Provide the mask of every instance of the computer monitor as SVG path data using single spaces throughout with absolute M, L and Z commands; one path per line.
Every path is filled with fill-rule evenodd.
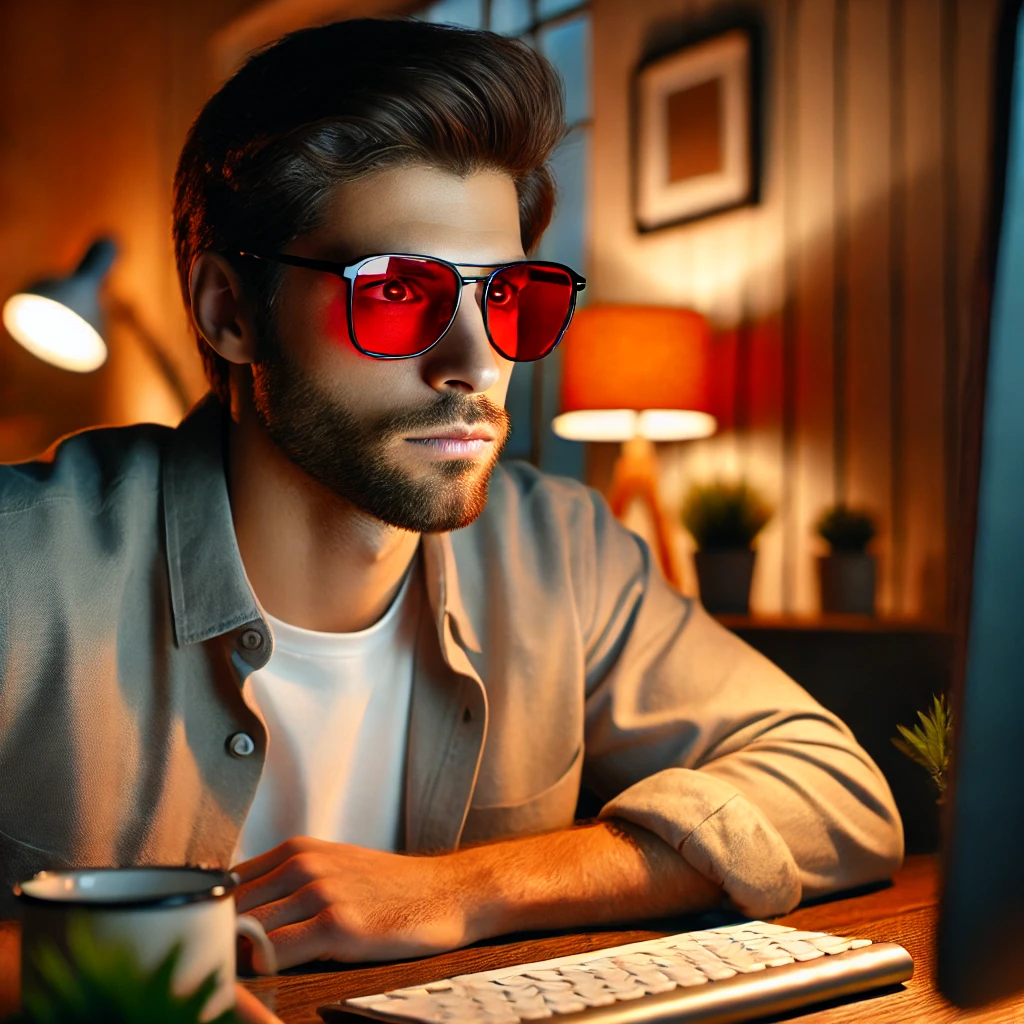
M 968 437 L 960 527 L 975 543 L 961 558 L 962 634 L 965 640 L 952 695 L 954 730 L 951 783 L 944 817 L 940 923 L 937 956 L 939 988 L 950 1001 L 962 1007 L 979 1005 L 1024 989 L 1024 17 L 1020 0 L 1006 4 L 998 44 L 994 162 L 993 228 L 988 265 L 992 299 L 988 319 L 986 353 L 984 333 L 974 353 L 977 381 L 974 417 L 967 415 Z

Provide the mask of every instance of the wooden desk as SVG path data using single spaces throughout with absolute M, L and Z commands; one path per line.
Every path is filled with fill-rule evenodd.
M 910 857 L 890 888 L 801 909 L 778 920 L 800 928 L 850 934 L 904 945 L 915 959 L 915 977 L 899 991 L 781 1018 L 807 1024 L 908 1024 L 915 1021 L 924 1024 L 1010 1024 L 1024 1022 L 1024 995 L 979 1011 L 961 1011 L 947 1004 L 935 990 L 932 941 L 937 918 L 935 860 L 928 856 Z M 244 983 L 274 1009 L 287 1024 L 322 1024 L 315 1006 L 327 1002 L 451 976 L 652 938 L 695 927 L 692 920 L 675 923 L 662 921 L 652 930 L 609 930 L 502 940 L 422 960 L 370 967 L 330 965 L 311 973 L 290 972 L 280 977 L 250 979 Z

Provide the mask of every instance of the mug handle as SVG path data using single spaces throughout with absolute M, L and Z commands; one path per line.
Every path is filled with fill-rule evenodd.
M 276 951 L 260 922 L 254 917 L 247 915 L 241 915 L 236 917 L 236 933 L 250 939 L 258 950 L 263 969 L 257 972 L 264 975 L 276 975 L 277 971 Z

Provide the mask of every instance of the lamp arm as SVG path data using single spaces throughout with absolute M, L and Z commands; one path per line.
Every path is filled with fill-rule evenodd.
M 108 295 L 106 302 L 108 316 L 113 320 L 131 329 L 158 369 L 161 375 L 175 396 L 183 413 L 188 411 L 192 404 L 192 399 L 183 379 L 174 364 L 168 357 L 160 341 L 141 321 L 134 307 L 120 298 Z

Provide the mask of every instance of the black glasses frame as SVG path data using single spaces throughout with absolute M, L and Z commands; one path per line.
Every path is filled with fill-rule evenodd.
M 577 294 L 586 287 L 586 279 L 564 264 L 548 261 L 524 260 L 498 264 L 456 264 L 440 258 L 421 254 L 395 253 L 372 254 L 348 264 L 284 254 L 261 254 L 240 251 L 238 255 L 247 258 L 271 261 L 291 266 L 334 274 L 347 282 L 347 320 L 350 337 L 356 349 L 368 357 L 385 360 L 407 359 L 422 356 L 440 342 L 455 321 L 461 302 L 463 285 L 486 281 L 481 307 L 484 326 L 490 344 L 502 357 L 514 362 L 533 362 L 550 355 L 559 344 L 574 314 Z M 439 336 L 419 351 L 406 355 L 372 352 L 360 343 L 355 329 L 353 308 L 354 298 L 354 282 L 361 267 L 374 260 L 391 257 L 428 261 L 448 268 L 457 282 L 455 304 L 451 318 Z M 559 270 L 568 273 L 573 286 L 567 313 L 554 342 L 539 355 L 529 359 L 518 358 L 504 353 L 492 336 L 488 322 L 488 296 L 491 280 L 503 270 L 525 264 Z M 463 275 L 458 268 L 470 266 L 492 268 L 486 275 Z

